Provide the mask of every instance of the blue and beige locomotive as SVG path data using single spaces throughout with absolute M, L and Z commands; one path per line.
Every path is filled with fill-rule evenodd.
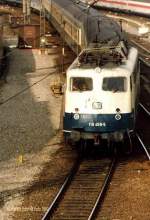
M 69 68 L 67 72 L 67 77 L 65 97 L 64 127 L 64 134 L 74 141 L 93 139 L 95 143 L 99 143 L 103 140 L 114 142 L 119 142 L 124 140 L 126 133 L 134 130 L 138 100 L 139 86 L 139 75 L 138 50 L 132 47 L 127 50 L 121 41 L 118 46 L 112 47 L 104 46 L 101 48 L 89 48 L 82 51 L 77 58 Z

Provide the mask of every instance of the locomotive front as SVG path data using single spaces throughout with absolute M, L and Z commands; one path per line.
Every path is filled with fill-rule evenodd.
M 76 59 L 75 61 L 68 70 L 67 75 L 67 84 L 65 98 L 64 126 L 65 135 L 69 135 L 72 140 L 77 141 L 81 139 L 88 139 L 99 140 L 104 139 L 118 142 L 119 141 L 123 141 L 125 132 L 128 130 L 134 130 L 134 113 L 135 103 L 134 99 L 135 93 L 133 94 L 131 90 L 131 73 L 127 67 L 130 62 L 128 60 L 121 64 L 110 62 L 106 64 L 97 66 L 97 60 L 91 59 L 91 62 L 88 56 L 88 62 L 86 61 L 83 65 L 79 66 L 79 59 Z

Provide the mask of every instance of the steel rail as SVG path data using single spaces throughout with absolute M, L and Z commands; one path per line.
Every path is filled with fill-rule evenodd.
M 147 60 L 140 56 L 139 58 L 141 62 L 143 62 L 146 66 L 150 67 L 150 62 L 147 61 Z
M 147 53 L 148 53 L 149 50 L 148 50 L 143 46 L 139 43 L 135 42 L 137 41 L 131 40 L 130 41 L 130 45 L 137 47 L 139 49 L 139 56 L 140 54 L 139 58 L 143 63 L 149 67 L 150 67 L 150 61 L 145 58 L 149 58 L 150 55 L 148 54 L 145 55 L 144 53 L 140 51 L 141 50 Z
M 150 116 L 150 112 L 146 109 L 142 103 L 139 103 L 140 107 L 149 115 L 147 116 Z
M 54 211 L 57 206 L 59 201 L 67 188 L 67 187 L 71 181 L 71 180 L 76 172 L 81 162 L 81 158 L 80 157 L 78 158 L 77 159 L 74 165 L 69 173 L 65 179 L 64 182 L 61 187 L 59 191 L 55 197 L 53 201 L 42 218 L 42 220 L 46 220 L 50 219 L 50 218 L 52 215 Z
M 107 188 L 108 187 L 113 173 L 115 166 L 117 158 L 115 156 L 112 160 L 112 163 L 111 163 L 109 171 L 106 177 L 102 187 L 101 190 L 101 191 L 98 196 L 94 206 L 88 218 L 88 220 L 90 220 L 94 219 L 94 218 L 96 214 L 97 209 L 98 211 L 98 207 L 103 200 L 105 192 L 106 192 Z
M 148 53 L 149 56 L 150 52 L 149 49 L 148 49 L 142 45 L 138 42 L 137 42 L 134 40 L 130 40 L 131 42 L 141 49 L 147 53 Z
M 138 139 L 144 150 L 149 160 L 150 160 L 150 154 L 147 149 L 140 137 L 136 132 L 136 135 Z

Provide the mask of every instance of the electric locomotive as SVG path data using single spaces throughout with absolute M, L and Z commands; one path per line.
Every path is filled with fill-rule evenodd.
M 82 51 L 77 58 L 69 68 L 67 72 L 67 77 L 65 97 L 64 127 L 65 136 L 73 141 L 86 140 L 92 139 L 96 143 L 100 143 L 103 139 L 109 143 L 112 142 L 119 142 L 124 140 L 127 131 L 129 132 L 134 130 L 135 124 L 139 90 L 139 72 L 140 74 L 138 59 L 138 50 L 132 47 L 127 50 L 123 42 L 119 42 L 118 46 L 112 46 L 102 45 L 102 47 L 94 47 L 88 48 Z

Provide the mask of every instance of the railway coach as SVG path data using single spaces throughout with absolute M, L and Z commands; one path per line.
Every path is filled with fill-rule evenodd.
M 111 20 L 102 14 L 101 14 L 96 10 L 88 7 L 83 3 L 72 0 L 63 0 L 65 1 L 57 0 L 43 0 L 43 5 L 47 12 L 50 16 L 50 20 L 51 22 L 63 38 L 77 55 L 82 49 L 87 48 L 90 44 L 95 42 L 103 44 L 109 42 L 109 44 L 117 44 L 117 42 L 124 39 L 124 37 L 119 26 L 115 21 Z
M 95 2 L 94 6 L 95 6 L 106 9 L 110 9 L 119 11 L 128 13 L 137 14 L 138 14 L 150 17 L 150 0 L 97 0 L 93 1 L 89 0 L 80 0 L 85 3 L 90 4 L 94 2 Z

